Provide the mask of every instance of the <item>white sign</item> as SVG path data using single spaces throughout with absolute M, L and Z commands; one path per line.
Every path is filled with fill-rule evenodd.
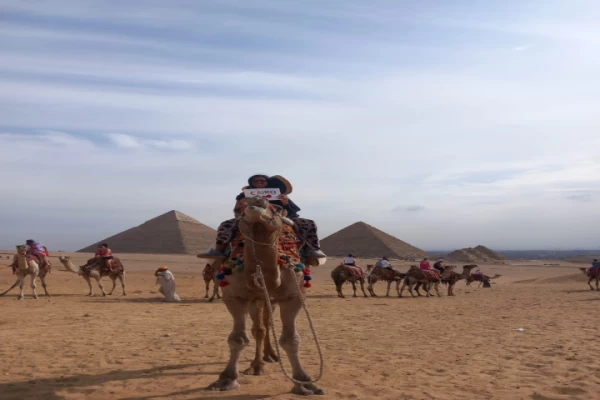
M 247 189 L 243 189 L 246 198 L 260 197 L 264 197 L 268 200 L 279 200 L 281 194 L 280 189 L 276 188 L 251 188 Z

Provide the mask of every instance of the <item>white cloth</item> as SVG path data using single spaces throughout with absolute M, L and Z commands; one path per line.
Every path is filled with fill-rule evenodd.
M 385 268 L 389 267 L 389 262 L 386 260 L 381 260 L 376 263 L 376 266 L 383 268 Z
M 349 265 L 351 265 L 355 263 L 355 258 L 351 257 L 345 257 L 344 260 L 344 264 Z
M 180 297 L 176 293 L 176 287 L 175 280 L 174 276 L 171 271 L 165 270 L 167 271 L 162 271 L 157 274 L 157 279 L 156 284 L 159 284 L 161 286 L 159 292 L 165 296 L 164 302 L 177 302 L 181 301 Z

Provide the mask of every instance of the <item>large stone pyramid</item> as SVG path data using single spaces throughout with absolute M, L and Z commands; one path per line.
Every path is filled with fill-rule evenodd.
M 428 256 L 426 252 L 386 233 L 370 225 L 363 222 L 357 222 L 321 240 L 321 246 L 323 251 L 329 256 L 344 256 L 350 253 L 356 257 L 365 258 L 379 258 L 383 256 L 400 259 L 411 259 Z
M 451 261 L 474 262 L 482 262 L 501 261 L 506 260 L 506 257 L 482 245 L 479 245 L 474 248 L 466 248 L 455 251 L 447 255 L 445 258 Z
M 78 251 L 79 252 L 96 252 L 98 244 L 106 242 L 114 253 L 167 254 L 197 254 L 206 250 L 213 245 L 216 238 L 216 231 L 183 213 L 173 210 L 147 221 L 142 224 L 95 243 Z

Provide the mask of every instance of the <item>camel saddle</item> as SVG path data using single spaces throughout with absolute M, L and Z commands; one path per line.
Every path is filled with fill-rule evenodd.
M 304 242 L 296 232 L 293 226 L 283 224 L 282 229 L 279 235 L 278 246 L 279 259 L 282 260 L 279 265 L 283 265 L 288 263 L 295 264 L 300 263 L 301 257 L 300 250 L 304 244 Z M 245 240 L 243 236 L 239 230 L 237 230 L 234 239 L 231 241 L 230 246 L 231 251 L 227 259 L 233 260 L 236 259 L 243 260 Z M 286 263 L 282 261 L 286 259 Z
M 440 281 L 440 275 L 439 271 L 435 270 L 422 270 L 422 271 L 429 281 Z
M 600 268 L 590 268 L 587 272 L 587 276 L 590 278 L 596 278 L 599 274 L 600 276 Z
M 113 271 L 114 272 L 118 272 L 123 270 L 122 265 L 117 257 L 111 259 L 93 258 L 88 260 L 84 267 L 88 273 L 94 269 L 99 267 L 103 270 L 107 272 Z
M 398 271 L 394 270 L 395 269 L 390 269 L 378 267 L 376 266 L 377 271 L 376 273 L 380 278 L 381 279 L 387 281 L 395 281 L 401 278 Z
M 364 272 L 360 267 L 354 266 L 349 266 L 347 265 L 345 266 L 348 270 L 350 275 L 359 278 L 364 278 Z

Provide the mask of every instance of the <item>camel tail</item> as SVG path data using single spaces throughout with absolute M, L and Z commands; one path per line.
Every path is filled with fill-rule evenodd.
M 0 296 L 3 296 L 16 287 L 19 283 L 19 279 L 16 280 L 16 281 L 10 288 L 5 291 L 1 293 L 0 292 Z
M 331 274 L 332 281 L 333 280 L 336 287 L 340 287 L 344 282 L 344 280 L 340 274 L 333 272 Z

